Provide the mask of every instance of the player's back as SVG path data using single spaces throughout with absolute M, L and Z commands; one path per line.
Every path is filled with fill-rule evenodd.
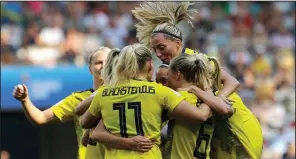
M 252 112 L 245 106 L 242 100 L 237 93 L 234 93 L 229 96 L 230 101 L 231 100 L 235 102 L 232 106 L 234 110 L 234 114 L 230 118 L 226 120 L 218 120 L 217 127 L 217 131 L 218 135 L 217 135 L 219 139 L 221 144 L 219 147 L 221 147 L 223 151 L 232 151 L 238 148 L 234 148 L 235 145 L 239 147 L 241 146 L 245 149 L 240 152 L 237 151 L 235 155 L 237 157 L 241 155 L 244 156 L 246 155 L 243 153 L 247 153 L 252 158 L 260 158 L 263 144 L 263 140 L 261 127 L 259 122 Z
M 209 158 L 210 148 L 210 144 L 212 136 L 214 131 L 215 123 L 214 117 L 210 117 L 206 122 L 199 124 L 197 124 L 193 122 L 187 122 L 179 120 L 175 120 L 175 123 L 173 129 L 173 142 L 172 146 L 171 159 L 188 159 L 205 158 Z M 194 95 L 186 91 L 179 91 L 180 94 L 184 97 L 186 101 L 193 105 L 193 106 L 198 105 L 198 98 Z
M 105 126 L 112 134 L 123 137 L 130 137 L 138 135 L 141 135 L 156 141 L 156 145 L 147 153 L 143 153 L 132 151 L 113 149 L 108 149 L 106 152 L 105 158 L 111 158 L 115 156 L 118 158 L 125 158 L 129 155 L 129 158 L 161 158 L 161 153 L 159 149 L 160 141 L 160 132 L 162 111 L 167 107 L 164 106 L 172 106 L 168 109 L 172 110 L 183 98 L 176 92 L 168 88 L 154 82 L 131 80 L 115 87 L 102 86 L 97 92 L 101 95 L 100 102 L 101 111 Z

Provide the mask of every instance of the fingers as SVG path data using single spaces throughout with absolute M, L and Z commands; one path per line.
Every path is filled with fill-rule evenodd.
M 236 102 L 235 101 L 228 99 L 230 98 L 225 97 L 221 97 L 227 104 L 232 105 Z
M 28 92 L 28 89 L 26 85 L 24 84 L 22 84 L 24 91 L 24 92 Z
M 14 95 L 12 96 L 19 97 L 23 95 L 23 91 L 21 90 L 17 87 L 14 88 L 16 89 L 14 89 L 12 94 Z
M 149 151 L 151 149 L 143 149 L 139 148 L 134 150 L 144 153 Z
M 138 143 L 151 143 L 153 142 L 149 139 L 145 137 L 141 136 L 136 136 L 135 139 L 136 139 Z
M 149 142 L 140 142 L 139 146 L 142 147 L 147 147 L 151 146 L 151 147 L 155 144 L 151 141 Z
M 27 92 L 25 92 L 27 89 L 27 87 L 23 85 L 22 85 L 19 84 L 15 86 L 13 91 L 12 94 L 16 99 L 21 100 L 27 97 Z
M 227 99 L 228 101 L 232 103 L 235 103 L 235 101 L 228 98 Z
M 141 136 L 136 136 L 129 139 L 132 139 L 134 141 L 132 145 L 134 146 L 131 146 L 133 150 L 140 152 L 147 152 L 152 148 L 155 143 L 151 140 L 145 137 Z
M 142 148 L 138 148 L 138 151 L 143 152 L 148 152 L 152 147 L 153 146 L 145 148 L 144 147 Z
M 152 148 L 154 144 L 149 144 L 151 145 L 140 145 L 135 148 L 136 151 L 145 152 L 147 152 Z
M 233 104 L 226 99 L 223 99 L 226 104 L 231 105 Z

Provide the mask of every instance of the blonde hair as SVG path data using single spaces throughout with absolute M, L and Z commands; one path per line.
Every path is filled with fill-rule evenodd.
M 192 22 L 194 13 L 197 13 L 197 9 L 187 9 L 194 3 L 184 2 L 180 3 L 172 2 L 147 2 L 135 8 L 132 12 L 138 21 L 138 22 L 135 26 L 137 30 L 137 37 L 139 42 L 150 48 L 150 38 L 154 36 L 157 33 L 163 33 L 167 39 L 175 40 L 178 39 L 182 41 L 182 35 L 180 29 L 175 25 L 183 20 L 187 20 L 187 21 L 193 28 Z
M 102 76 L 104 80 L 104 84 L 109 84 L 113 77 L 114 71 L 114 69 L 118 60 L 119 52 L 120 54 L 120 49 L 116 48 L 111 50 L 107 57 L 105 66 L 103 68 L 102 72 Z
M 200 53 L 199 54 L 195 54 L 189 55 L 187 54 L 181 55 L 173 59 L 169 66 L 170 69 L 175 72 L 180 71 L 186 81 L 193 82 L 195 85 L 204 90 L 208 88 L 211 88 L 217 90 L 221 89 L 220 76 L 220 64 L 216 58 L 212 57 L 208 57 Z M 214 65 L 211 64 L 211 60 L 212 61 Z
M 88 61 L 89 67 L 92 63 L 93 57 L 96 53 L 103 52 L 109 52 L 112 50 L 110 48 L 106 47 L 102 46 L 104 47 L 101 47 L 97 49 L 90 54 L 88 58 Z
M 147 62 L 152 60 L 152 55 L 149 49 L 143 45 L 139 44 L 134 44 L 125 47 L 121 50 L 117 63 L 115 67 L 114 75 L 112 80 L 111 85 L 116 85 L 124 81 L 133 79 L 137 79 L 141 78 L 137 75 L 143 71 L 145 67 Z

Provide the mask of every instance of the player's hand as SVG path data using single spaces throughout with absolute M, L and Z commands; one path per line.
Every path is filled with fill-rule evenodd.
M 135 151 L 143 152 L 147 152 L 152 148 L 154 144 L 153 141 L 150 140 L 145 137 L 141 136 L 136 136 L 129 138 L 125 138 L 126 142 L 125 140 L 126 143 L 130 148 L 131 149 Z
M 221 95 L 219 93 L 218 98 L 219 96 L 222 100 L 223 99 L 224 102 L 229 105 L 233 105 L 234 103 L 234 101 L 226 97 L 227 96 Z
M 196 94 L 195 91 L 196 93 L 196 89 L 201 89 L 194 85 L 190 85 L 185 87 L 179 88 L 178 87 L 177 91 L 188 91 L 190 93 Z
M 26 85 L 22 84 L 23 85 L 19 84 L 16 86 L 15 86 L 12 94 L 17 100 L 21 101 L 25 101 L 28 97 L 28 87 L 27 89 Z
M 89 140 L 89 136 L 90 132 L 89 129 L 85 131 L 81 139 L 81 144 L 86 147 L 87 147 L 87 146 Z

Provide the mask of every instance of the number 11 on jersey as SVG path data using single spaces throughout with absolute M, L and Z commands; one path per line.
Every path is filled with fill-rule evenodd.
M 126 104 L 124 103 L 114 103 L 113 106 L 113 110 L 118 110 L 119 112 L 119 116 L 120 132 L 121 136 L 126 138 L 128 137 L 126 125 Z M 142 127 L 141 109 L 141 102 L 129 102 L 128 105 L 128 109 L 134 109 L 134 117 L 136 125 L 137 135 L 139 135 L 144 136 L 143 125 Z

